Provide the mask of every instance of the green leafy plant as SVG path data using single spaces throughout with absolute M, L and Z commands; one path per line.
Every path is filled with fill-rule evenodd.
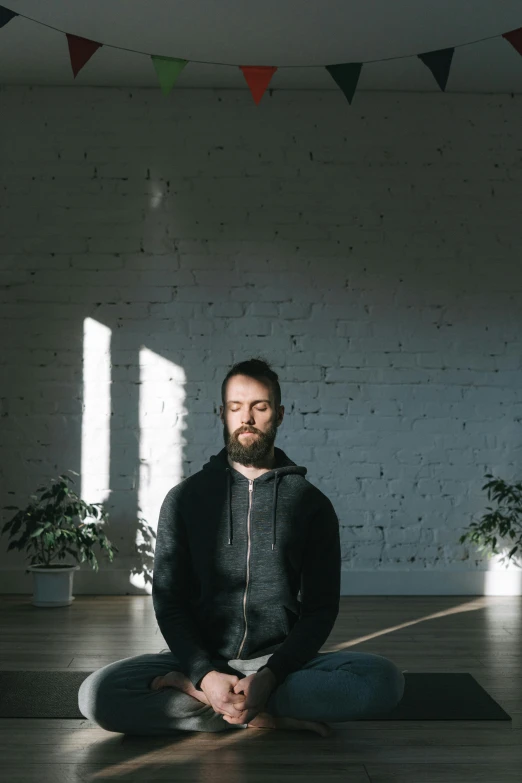
M 514 546 L 508 553 L 501 558 L 501 562 L 513 557 L 522 542 L 521 530 L 522 525 L 518 517 L 522 512 L 522 483 L 511 484 L 500 479 L 496 479 L 490 474 L 485 474 L 486 478 L 492 479 L 481 488 L 487 490 L 488 500 L 494 499 L 498 504 L 498 508 L 494 510 L 490 505 L 485 508 L 491 513 L 484 514 L 478 523 L 474 522 L 470 524 L 469 529 L 458 541 L 463 544 L 466 539 L 479 545 L 478 550 L 481 552 L 490 547 L 492 554 L 501 554 L 496 547 L 498 537 L 504 539 L 507 535 L 513 540 L 519 534 Z
M 69 486 L 67 482 L 75 483 L 71 477 L 61 474 L 50 488 L 40 487 L 36 490 L 42 496 L 30 495 L 32 502 L 21 510 L 14 506 L 5 506 L 4 509 L 17 511 L 14 517 L 3 526 L 1 534 L 8 533 L 12 539 L 7 550 L 18 549 L 34 550 L 30 565 L 40 564 L 48 568 L 64 568 L 65 564 L 50 564 L 56 558 L 62 560 L 67 554 L 73 557 L 80 563 L 88 560 L 94 570 L 98 571 L 98 562 L 92 547 L 97 544 L 112 562 L 115 552 L 119 551 L 117 547 L 111 543 L 103 531 L 102 526 L 108 519 L 108 513 L 102 508 L 102 503 L 89 504 L 82 500 Z M 84 522 L 86 517 L 99 518 L 100 522 Z M 19 532 L 21 537 L 13 539 Z M 75 471 L 68 471 L 78 476 Z

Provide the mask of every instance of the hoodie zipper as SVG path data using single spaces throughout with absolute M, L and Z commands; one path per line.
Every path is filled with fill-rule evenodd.
M 243 600 L 243 605 L 245 628 L 243 639 L 240 646 L 239 651 L 236 657 L 239 659 L 244 645 L 247 633 L 246 601 L 249 579 L 250 542 L 250 528 L 251 510 L 253 494 L 253 480 L 249 480 L 249 505 L 247 525 L 248 544 L 247 555 L 247 577 Z

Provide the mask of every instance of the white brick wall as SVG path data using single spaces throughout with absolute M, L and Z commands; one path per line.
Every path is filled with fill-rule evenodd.
M 81 470 L 83 322 L 88 317 L 110 328 L 112 337 L 111 536 L 121 551 L 113 566 L 100 562 L 113 591 L 126 592 L 140 488 L 150 475 L 143 514 L 154 527 L 165 490 L 196 470 L 223 445 L 218 414 L 221 382 L 232 363 L 261 353 L 279 374 L 286 414 L 276 442 L 332 500 L 342 523 L 343 571 L 441 572 L 441 585 L 450 573 L 500 568 L 457 540 L 471 520 L 486 512 L 485 473 L 520 481 L 522 381 L 520 341 L 522 285 L 520 211 L 522 188 L 519 141 L 522 96 L 359 92 L 351 108 L 339 91 L 295 91 L 267 93 L 257 108 L 246 91 L 176 90 L 166 100 L 158 89 L 0 88 L 1 213 L 0 242 L 2 483 L 0 505 L 24 505 L 36 487 L 65 470 Z M 140 469 L 138 355 L 145 346 L 184 371 L 186 399 L 169 404 L 171 386 L 148 389 L 149 452 Z M 0 541 L 0 589 L 11 591 L 24 561 L 21 553 L 8 553 L 6 536 Z M 167 451 L 153 445 L 176 420 L 185 422 L 175 438 L 181 470 L 178 476 Z M 82 590 L 83 565 L 74 583 Z

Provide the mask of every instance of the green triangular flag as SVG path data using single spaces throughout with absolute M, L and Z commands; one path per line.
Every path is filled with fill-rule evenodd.
M 188 61 L 184 59 L 151 55 L 152 60 L 159 79 L 161 89 L 164 95 L 168 95 L 180 73 Z
M 362 67 L 362 63 L 345 63 L 340 64 L 325 66 L 327 70 L 343 92 L 350 104 L 352 100 L 357 84 Z

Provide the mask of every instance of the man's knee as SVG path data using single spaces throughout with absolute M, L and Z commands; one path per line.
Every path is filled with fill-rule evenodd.
M 103 676 L 102 669 L 91 673 L 80 685 L 78 696 L 78 704 L 80 712 L 88 719 L 94 722 L 103 728 L 109 731 L 119 731 L 113 725 L 114 699 L 111 699 L 111 684 L 109 676 Z
M 400 669 L 389 659 L 383 657 L 381 668 L 378 675 L 379 683 L 378 689 L 382 702 L 386 704 L 386 708 L 390 710 L 394 709 L 402 699 L 405 686 L 405 680 L 404 675 Z

